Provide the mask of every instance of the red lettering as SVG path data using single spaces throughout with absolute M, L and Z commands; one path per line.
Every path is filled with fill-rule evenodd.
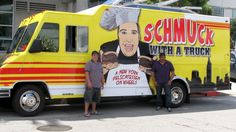
M 213 46 L 214 44 L 212 38 L 213 38 L 214 32 L 211 30 L 207 28 L 206 33 L 206 46 Z
M 178 44 L 187 44 L 187 40 L 191 46 L 195 45 L 197 40 L 201 46 L 213 46 L 214 44 L 213 40 L 214 32 L 214 31 L 210 29 L 205 27 L 205 25 L 201 24 L 199 24 L 195 21 L 189 20 L 191 19 L 177 18 L 173 20 L 172 18 L 171 18 L 167 18 L 163 20 L 158 20 L 155 24 L 155 25 L 150 24 L 150 23 L 146 25 L 145 30 L 145 34 L 144 41 L 150 43 L 155 39 L 156 40 L 158 44 L 162 44 L 164 41 L 164 44 L 173 44 L 171 43 Z
M 164 43 L 166 44 L 170 43 L 171 45 L 172 41 L 172 19 L 170 18 L 166 19 L 164 19 Z
M 194 45 L 196 41 L 197 37 L 197 23 L 196 22 L 192 22 L 192 21 L 188 19 L 187 22 L 187 34 L 188 40 L 190 44 L 190 45 Z
M 182 19 L 175 19 L 174 22 L 174 43 L 179 44 L 185 44 L 186 42 L 185 27 L 185 22 L 184 18 L 180 18 Z
M 153 25 L 152 24 L 148 24 L 145 28 L 145 34 L 146 34 L 144 38 L 144 41 L 148 43 L 151 43 L 153 39 L 153 36 L 151 31 L 153 30 Z
M 199 25 L 198 30 L 198 39 L 200 43 L 200 44 L 202 47 L 205 43 L 205 41 L 203 37 L 202 36 L 202 35 L 205 30 L 205 26 L 203 25 Z
M 162 26 L 163 25 L 162 20 L 158 20 L 156 23 L 154 31 L 154 34 L 155 38 L 160 45 L 163 41 L 163 39 L 161 35 L 159 35 L 159 31 Z

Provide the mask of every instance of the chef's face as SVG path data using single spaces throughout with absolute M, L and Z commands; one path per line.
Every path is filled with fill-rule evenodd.
M 136 52 L 138 47 L 139 39 L 139 34 L 138 25 L 135 23 L 125 23 L 119 26 L 118 35 L 119 39 L 119 43 L 122 53 L 126 56 L 133 56 Z

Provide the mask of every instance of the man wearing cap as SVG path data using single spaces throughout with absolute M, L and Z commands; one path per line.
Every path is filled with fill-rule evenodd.
M 107 30 L 112 30 L 117 29 L 118 39 L 102 44 L 100 48 L 100 52 L 102 57 L 102 63 L 104 68 L 103 70 L 106 78 L 106 82 L 105 87 L 111 88 L 118 83 L 114 81 L 114 78 L 120 70 L 124 69 L 128 71 L 134 70 L 138 72 L 138 78 L 140 78 L 133 83 L 133 85 L 129 85 L 123 84 L 121 86 L 130 88 L 139 86 L 140 87 L 144 87 L 149 88 L 149 75 L 151 75 L 151 69 L 152 61 L 151 56 L 149 52 L 149 45 L 146 43 L 140 41 L 140 33 L 139 29 L 138 20 L 140 9 L 128 8 L 113 7 L 106 10 L 103 15 L 100 23 L 101 27 Z M 151 90 L 150 93 L 151 95 Z
M 171 112 L 171 90 L 170 88 L 171 82 L 175 74 L 174 69 L 174 68 L 171 62 L 167 60 L 166 59 L 165 53 L 160 53 L 159 56 L 159 61 L 155 61 L 153 65 L 152 70 L 153 70 L 152 75 L 155 80 L 154 81 L 156 84 L 157 88 L 156 92 L 157 90 L 156 109 L 157 111 L 160 110 L 163 104 L 162 103 L 162 89 L 164 89 L 165 94 L 165 98 L 166 106 L 168 111 Z

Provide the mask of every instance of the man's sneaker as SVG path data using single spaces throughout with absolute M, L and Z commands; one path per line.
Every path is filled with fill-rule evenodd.
M 171 112 L 172 110 L 169 106 L 167 109 L 168 112 Z
M 161 108 L 162 107 L 158 106 L 156 107 L 156 111 L 159 111 Z
M 95 112 L 91 112 L 92 115 L 100 115 L 100 113 L 96 111 Z
M 90 117 L 90 113 L 84 113 L 84 117 Z

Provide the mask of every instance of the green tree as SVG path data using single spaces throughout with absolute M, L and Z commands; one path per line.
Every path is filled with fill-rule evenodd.
M 201 14 L 212 15 L 212 8 L 208 5 L 206 4 L 202 6 L 202 10 L 200 12 Z
M 149 4 L 153 4 L 158 3 L 164 0 L 147 0 L 146 3 Z
M 172 4 L 171 6 L 183 7 L 184 6 L 192 6 L 192 2 L 191 4 L 190 0 L 180 0 L 180 1 Z
M 189 0 L 187 1 L 191 2 L 192 5 L 197 6 L 203 6 L 207 4 L 208 0 Z

